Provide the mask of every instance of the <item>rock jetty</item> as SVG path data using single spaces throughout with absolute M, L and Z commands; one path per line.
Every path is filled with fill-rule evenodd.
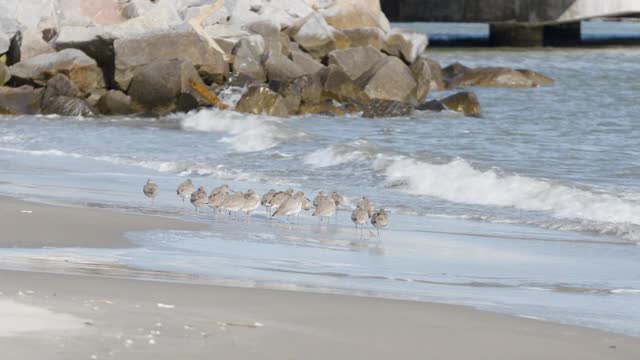
M 405 29 L 393 28 L 381 10 L 379 0 L 101 0 L 89 2 L 81 0 L 4 0 L 0 5 L 0 114 L 57 114 L 69 116 L 136 115 L 160 116 L 174 112 L 185 112 L 204 107 L 217 107 L 245 113 L 278 116 L 317 114 L 340 116 L 349 113 L 361 113 L 365 117 L 408 116 L 416 110 L 429 111 L 453 110 L 472 116 L 480 116 L 479 98 L 465 88 L 477 86 L 526 88 L 550 84 L 554 80 L 533 71 L 503 68 L 471 68 L 455 63 L 444 68 L 424 54 L 428 44 L 428 35 Z M 241 89 L 242 96 L 236 104 L 226 104 L 217 96 L 231 88 Z M 429 93 L 460 88 L 464 91 L 438 100 L 428 100 Z

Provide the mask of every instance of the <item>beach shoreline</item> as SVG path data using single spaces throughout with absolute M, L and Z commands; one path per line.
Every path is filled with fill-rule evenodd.
M 403 358 L 421 358 L 428 354 L 443 359 L 476 358 L 507 359 L 562 359 L 571 358 L 594 359 L 632 359 L 640 349 L 640 339 L 601 331 L 492 313 L 461 306 L 422 302 L 327 294 L 130 279 L 118 277 L 59 274 L 40 272 L 0 270 L 0 300 L 0 304 L 22 304 L 81 321 L 69 330 L 30 331 L 0 337 L 0 347 L 16 359 L 34 359 L 46 356 L 50 359 L 101 358 L 137 359 L 142 354 L 160 359 L 182 356 L 197 359 L 217 355 L 235 359 L 255 358 L 276 359 L 289 358 L 366 357 L 374 359 Z M 0 243 L 0 247 L 103 247 L 132 246 L 124 236 L 125 232 L 155 229 L 200 229 L 207 225 L 144 215 L 125 214 L 107 210 L 60 207 L 1 197 L 0 202 L 0 223 L 5 232 Z M 100 233 L 87 241 L 86 234 Z M 47 239 L 36 236 L 47 233 Z

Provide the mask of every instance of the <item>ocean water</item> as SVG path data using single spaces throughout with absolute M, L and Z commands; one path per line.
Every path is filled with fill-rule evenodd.
M 482 118 L 466 118 L 454 113 L 418 113 L 409 118 L 365 119 L 355 115 L 344 118 L 311 116 L 282 119 L 206 110 L 155 119 L 116 117 L 95 119 L 34 116 L 0 117 L 0 193 L 40 201 L 112 208 L 132 212 L 154 212 L 210 223 L 210 229 L 203 232 L 145 232 L 128 234 L 138 247 L 130 249 L 1 249 L 0 267 L 71 271 L 81 271 L 88 264 L 119 264 L 129 268 L 189 275 L 189 281 L 213 281 L 243 285 L 332 292 L 465 304 L 487 310 L 609 330 L 640 336 L 640 84 L 640 48 L 604 48 L 600 49 L 428 49 L 428 55 L 445 65 L 457 61 L 469 66 L 507 66 L 537 70 L 557 80 L 554 85 L 532 89 L 475 89 L 483 108 Z M 226 182 L 235 190 L 256 189 L 259 193 L 291 187 L 313 194 L 320 190 L 340 190 L 353 202 L 363 194 L 390 210 L 391 224 L 378 237 L 373 229 L 355 230 L 345 209 L 328 225 L 305 214 L 293 224 L 267 219 L 262 208 L 247 225 L 242 218 L 215 218 L 210 211 L 197 215 L 175 196 L 175 187 L 187 177 L 209 189 Z M 156 179 L 162 194 L 153 204 L 140 193 L 147 178 Z M 224 95 L 229 103 L 238 98 L 240 90 Z M 432 98 L 444 97 L 449 92 L 431 93 Z

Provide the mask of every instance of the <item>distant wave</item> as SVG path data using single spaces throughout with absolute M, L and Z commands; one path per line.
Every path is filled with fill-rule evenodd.
M 197 131 L 226 133 L 228 135 L 219 141 L 227 143 L 236 151 L 241 152 L 251 152 L 262 151 L 277 146 L 282 143 L 294 139 L 304 137 L 305 133 L 291 128 L 286 125 L 287 120 L 273 117 L 243 114 L 230 111 L 208 110 L 201 110 L 196 112 L 190 113 L 181 122 L 183 129 Z
M 585 232 L 615 235 L 629 241 L 640 241 L 640 202 L 604 193 L 599 193 L 566 184 L 514 174 L 504 174 L 498 169 L 479 170 L 463 159 L 455 159 L 447 163 L 438 164 L 404 155 L 390 153 L 366 141 L 358 141 L 339 144 L 315 151 L 305 156 L 304 160 L 307 165 L 315 167 L 328 167 L 352 162 L 365 161 L 371 164 L 372 169 L 383 176 L 387 185 L 396 187 L 407 193 L 432 197 L 456 203 L 498 207 L 550 213 L 551 221 L 536 222 L 535 225 L 556 230 Z

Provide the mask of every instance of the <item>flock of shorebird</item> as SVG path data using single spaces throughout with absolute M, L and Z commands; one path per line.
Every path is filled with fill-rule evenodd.
M 261 197 L 252 189 L 245 192 L 235 192 L 230 190 L 229 186 L 225 184 L 214 189 L 208 194 L 203 186 L 196 188 L 190 178 L 179 185 L 176 191 L 177 196 L 184 202 L 188 198 L 197 212 L 203 207 L 210 207 L 218 213 L 222 212 L 230 214 L 239 213 L 244 213 L 248 220 L 252 213 L 262 205 L 266 208 L 267 217 L 286 217 L 290 218 L 298 216 L 302 210 L 308 211 L 314 208 L 313 217 L 320 217 L 321 222 L 327 217 L 327 221 L 336 214 L 340 206 L 345 204 L 345 197 L 336 191 L 328 193 L 320 191 L 312 201 L 305 197 L 303 192 L 294 192 L 293 188 L 285 191 L 271 190 Z M 378 230 L 388 225 L 388 215 L 384 209 L 375 210 L 368 198 L 363 196 L 358 202 L 351 215 L 351 219 L 357 228 L 362 227 L 369 222 Z M 143 193 L 153 201 L 159 194 L 159 187 L 152 179 L 148 179 L 143 188 Z

